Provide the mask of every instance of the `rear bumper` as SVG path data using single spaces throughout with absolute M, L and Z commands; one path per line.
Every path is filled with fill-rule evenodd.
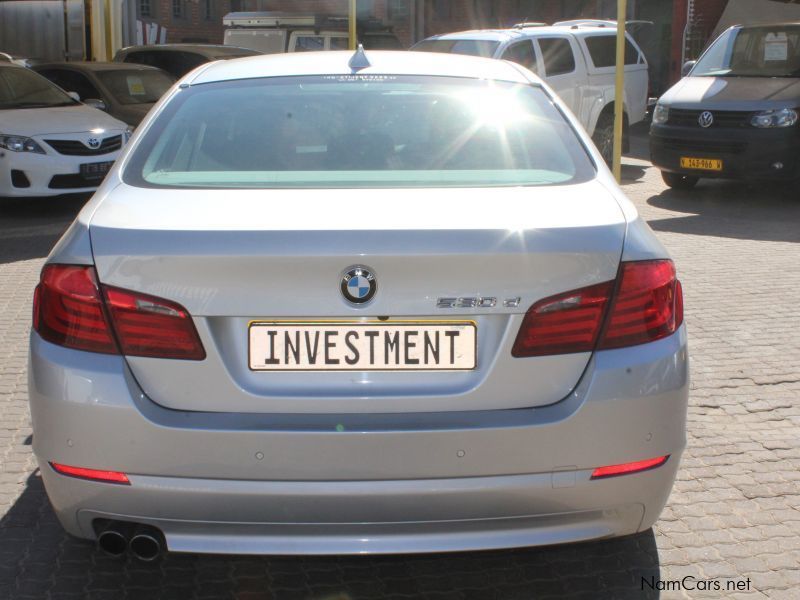
M 576 391 L 558 404 L 535 409 L 406 415 L 229 415 L 172 411 L 155 405 L 142 394 L 121 358 L 76 352 L 51 345 L 32 334 L 30 388 L 35 450 L 49 497 L 63 526 L 75 536 L 94 538 L 93 520 L 111 518 L 151 524 L 163 530 L 169 550 L 224 553 L 348 553 L 427 552 L 541 545 L 622 535 L 646 529 L 655 521 L 667 500 L 685 443 L 688 367 L 685 328 L 669 338 L 634 348 L 596 353 Z M 95 483 L 57 475 L 47 461 L 128 472 L 131 486 Z M 670 454 L 668 463 L 649 472 L 591 481 L 592 468 Z
M 717 130 L 653 124 L 650 133 L 650 154 L 653 165 L 664 171 L 700 177 L 781 181 L 796 179 L 800 170 L 800 136 L 796 127 L 784 129 L 764 130 L 742 128 Z M 724 168 L 720 171 L 709 171 L 681 168 L 680 157 L 722 159 Z M 778 162 L 783 168 L 774 168 Z

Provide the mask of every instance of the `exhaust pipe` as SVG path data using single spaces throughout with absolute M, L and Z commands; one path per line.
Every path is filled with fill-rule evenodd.
M 119 522 L 109 522 L 98 534 L 97 541 L 98 547 L 107 554 L 113 557 L 119 557 L 123 556 L 128 548 L 128 532 L 129 528 L 128 524 Z
M 138 559 L 145 562 L 150 562 L 155 560 L 161 556 L 163 546 L 162 542 L 163 536 L 160 531 L 153 527 L 143 525 L 138 526 L 130 540 L 129 545 L 130 552 Z

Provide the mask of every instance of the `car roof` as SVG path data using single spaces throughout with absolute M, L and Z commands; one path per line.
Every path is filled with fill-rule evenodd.
M 757 28 L 789 27 L 796 27 L 800 26 L 800 21 L 790 21 L 786 22 L 769 22 L 746 24 L 736 24 L 731 27 L 746 29 Z
M 205 55 L 203 56 L 214 57 L 224 55 L 236 55 L 244 53 L 249 54 L 258 52 L 248 49 L 235 46 L 208 44 L 201 44 L 178 43 L 174 44 L 141 45 L 126 47 L 120 50 L 120 53 L 128 53 L 136 51 L 187 51 Z
M 432 36 L 427 40 L 477 40 L 498 41 L 502 42 L 507 40 L 533 36 L 539 36 L 568 33 L 574 35 L 585 33 L 598 33 L 613 34 L 617 29 L 608 26 L 597 24 L 573 24 L 569 25 L 536 26 L 504 29 L 469 30 Z
M 87 71 L 103 71 L 110 70 L 117 71 L 121 70 L 162 71 L 158 68 L 153 66 L 134 63 L 106 62 L 74 61 L 61 61 L 57 62 L 50 62 L 38 64 L 34 66 L 34 70 L 38 70 L 42 68 L 65 67 L 70 67 Z
M 355 71 L 348 64 L 353 55 L 353 51 L 335 51 L 271 54 L 210 63 L 196 73 L 188 83 L 192 85 L 220 81 L 266 77 L 321 75 L 404 75 L 435 76 L 489 79 L 521 83 L 531 83 L 530 75 L 526 75 L 524 69 L 512 63 L 477 57 L 451 54 L 402 51 L 374 51 L 365 52 L 371 66 Z

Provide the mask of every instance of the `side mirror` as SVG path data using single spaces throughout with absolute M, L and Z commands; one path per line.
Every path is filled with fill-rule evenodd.
M 80 102 L 80 97 L 78 93 L 72 91 L 68 91 L 67 94 L 69 96 L 76 101 Z
M 100 99 L 95 99 L 92 98 L 84 100 L 84 104 L 97 109 L 105 111 L 107 107 L 104 101 Z
M 686 61 L 683 65 L 681 71 L 681 75 L 685 77 L 686 76 L 688 75 L 691 70 L 695 65 L 697 61 L 693 60 L 689 60 L 691 61 Z

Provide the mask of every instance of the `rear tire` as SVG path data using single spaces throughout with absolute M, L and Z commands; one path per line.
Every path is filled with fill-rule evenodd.
M 611 168 L 613 161 L 613 118 L 610 114 L 606 113 L 601 115 L 595 127 L 592 139 L 598 151 L 607 165 Z
M 684 190 L 690 190 L 695 187 L 699 180 L 697 176 L 686 175 L 675 173 L 662 171 L 661 173 L 663 181 L 669 187 L 673 189 Z

